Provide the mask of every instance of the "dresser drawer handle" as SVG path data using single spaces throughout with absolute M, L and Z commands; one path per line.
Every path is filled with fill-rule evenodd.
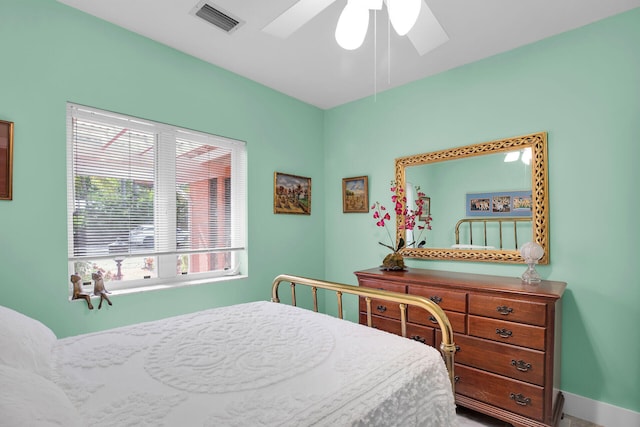
M 518 394 L 510 393 L 510 398 L 516 402 L 518 404 L 522 406 L 527 406 L 531 403 L 531 399 L 519 393 Z
M 378 305 L 376 308 L 377 311 L 381 313 L 383 313 L 387 310 L 386 306 L 382 305 Z
M 512 336 L 512 331 L 508 330 L 503 328 L 504 329 L 496 329 L 496 334 L 503 338 L 508 338 Z
M 414 335 L 410 337 L 411 339 L 419 342 L 424 344 L 426 343 L 426 339 L 418 335 Z
M 454 383 L 458 383 L 460 381 L 460 377 L 458 376 L 454 376 Z
M 505 306 L 498 306 L 496 311 L 503 315 L 508 315 L 512 313 L 513 312 L 513 308 Z
M 430 296 L 429 299 L 433 302 L 437 304 L 438 304 L 442 301 L 442 297 L 436 296 Z
M 532 365 L 529 363 L 524 362 L 526 361 L 520 360 L 517 361 L 512 359 L 511 364 L 513 366 L 518 370 L 523 372 L 527 372 L 528 370 L 532 368 Z
M 430 315 L 428 319 L 431 323 L 436 324 L 438 324 L 438 322 L 436 318 L 432 315 Z

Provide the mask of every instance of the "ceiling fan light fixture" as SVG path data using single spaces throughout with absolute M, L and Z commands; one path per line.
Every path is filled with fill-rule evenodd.
M 358 2 L 364 5 L 367 9 L 372 10 L 381 10 L 382 8 L 383 0 L 350 0 L 353 1 Z
M 403 36 L 407 34 L 414 26 L 419 16 L 422 3 L 422 0 L 385 0 L 387 7 L 389 18 L 394 29 L 398 35 Z
M 335 37 L 338 44 L 345 50 L 353 50 L 359 48 L 362 44 L 367 33 L 369 22 L 369 10 L 363 2 L 359 1 L 350 0 L 343 10 L 338 20 L 335 33 Z

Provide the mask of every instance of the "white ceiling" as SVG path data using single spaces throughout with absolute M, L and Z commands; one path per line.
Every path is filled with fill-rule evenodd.
M 298 0 L 206 0 L 210 3 L 246 22 L 236 30 L 228 34 L 190 13 L 202 0 L 57 0 L 61 2 L 240 75 L 310 104 L 327 109 L 503 52 L 640 6 L 640 0 L 425 0 L 451 40 L 421 57 L 406 37 L 399 37 L 392 31 L 388 38 L 386 8 L 377 13 L 377 42 L 374 44 L 374 25 L 370 23 L 368 35 L 362 47 L 354 51 L 345 51 L 337 45 L 334 36 L 337 20 L 347 0 L 337 0 L 285 40 L 267 34 L 261 30 Z

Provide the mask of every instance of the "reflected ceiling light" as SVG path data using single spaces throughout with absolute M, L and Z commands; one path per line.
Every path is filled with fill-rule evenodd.
M 514 162 L 520 159 L 524 164 L 529 165 L 531 161 L 532 156 L 531 147 L 526 148 L 518 151 L 508 152 L 505 155 L 504 162 Z M 521 152 L 522 156 L 520 157 Z
M 531 149 L 532 148 L 528 147 L 523 150 L 523 151 L 521 160 L 524 164 L 529 165 L 531 161 L 532 155 Z
M 518 160 L 520 156 L 520 152 L 518 151 L 512 151 L 514 152 L 510 152 L 506 153 L 504 160 L 504 162 L 513 162 Z
M 369 10 L 380 10 L 382 7 L 383 0 L 349 0 L 341 13 L 337 25 L 335 35 L 337 43 L 343 48 L 347 50 L 353 50 L 358 48 L 362 45 L 368 29 L 369 17 Z M 394 29 L 400 36 L 406 35 L 414 26 L 420 14 L 422 0 L 384 0 L 388 10 L 389 18 Z

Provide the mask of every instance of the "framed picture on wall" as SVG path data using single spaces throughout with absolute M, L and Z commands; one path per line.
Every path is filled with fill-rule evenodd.
M 300 214 L 311 215 L 311 178 L 276 172 L 274 174 L 274 214 Z
M 343 178 L 342 185 L 343 213 L 365 213 L 369 212 L 368 199 L 368 176 L 358 176 L 360 177 Z
M 12 200 L 13 152 L 13 122 L 11 122 L 0 120 L 0 200 Z

